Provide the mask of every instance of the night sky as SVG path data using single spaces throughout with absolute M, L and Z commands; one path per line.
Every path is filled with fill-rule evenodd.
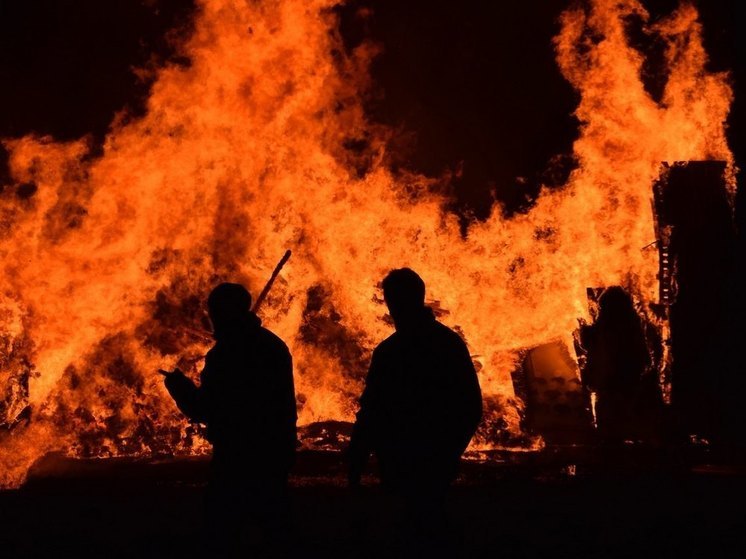
M 351 0 L 339 10 L 342 34 L 348 48 L 369 37 L 383 46 L 383 52 L 373 65 L 374 88 L 365 104 L 371 118 L 401 130 L 391 151 L 398 155 L 393 163 L 435 176 L 456 171 L 454 208 L 464 215 L 485 216 L 494 198 L 505 202 L 508 212 L 528 210 L 540 184 L 561 185 L 573 163 L 569 157 L 578 126 L 571 113 L 578 99 L 555 65 L 552 38 L 559 30 L 557 19 L 568 0 L 527 0 L 516 2 L 405 0 Z M 89 134 L 99 143 L 115 113 L 125 107 L 136 116 L 147 94 L 150 82 L 137 77 L 132 68 L 152 68 L 176 55 L 173 46 L 189 30 L 192 1 L 167 0 L 0 0 L 0 136 L 11 137 L 33 132 L 68 140 Z M 712 70 L 732 70 L 737 96 L 729 124 L 731 144 L 739 163 L 746 161 L 743 119 L 744 102 L 738 94 L 746 80 L 743 72 L 744 48 L 737 43 L 736 0 L 700 0 L 699 4 Z M 655 46 L 640 39 L 638 47 L 651 55 L 645 83 L 653 94 L 657 91 Z M 669 12 L 677 2 L 659 0 L 645 2 L 654 19 Z M 355 16 L 360 7 L 372 8 L 372 16 L 364 19 Z

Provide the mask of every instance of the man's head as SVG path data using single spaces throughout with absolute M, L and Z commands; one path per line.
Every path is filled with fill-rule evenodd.
M 616 286 L 612 286 L 605 290 L 599 299 L 599 319 L 610 321 L 627 320 L 635 320 L 637 315 L 632 298 L 622 287 Z
M 390 271 L 382 283 L 384 298 L 392 318 L 397 326 L 403 322 L 421 315 L 422 311 L 425 307 L 424 303 L 425 297 L 425 284 L 421 277 L 408 267 Z
M 225 326 L 243 321 L 250 311 L 251 301 L 251 296 L 246 288 L 239 284 L 233 283 L 222 283 L 212 290 L 207 300 L 209 316 L 215 330 L 219 330 Z

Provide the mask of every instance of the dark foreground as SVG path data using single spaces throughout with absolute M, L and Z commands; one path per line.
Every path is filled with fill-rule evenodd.
M 449 504 L 452 528 L 449 537 L 461 557 L 571 557 L 575 558 L 644 557 L 745 557 L 746 553 L 746 471 L 741 460 L 730 455 L 670 461 L 630 451 L 604 460 L 595 449 L 550 451 L 503 456 L 489 462 L 467 462 Z M 36 468 L 28 483 L 20 490 L 0 492 L 0 557 L 162 557 L 200 557 L 201 499 L 206 474 L 205 459 L 184 459 L 159 462 L 130 460 L 78 461 L 49 457 Z M 296 557 L 390 557 L 401 545 L 399 506 L 370 480 L 357 496 L 344 487 L 344 468 L 338 453 L 307 452 L 301 454 L 292 483 Z

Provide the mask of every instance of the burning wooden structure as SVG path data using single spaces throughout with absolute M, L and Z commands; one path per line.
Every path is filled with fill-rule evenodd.
M 691 161 L 666 165 L 655 187 L 655 202 L 661 273 L 661 301 L 665 306 L 670 321 L 671 373 L 671 402 L 674 407 L 679 428 L 684 435 L 696 434 L 708 438 L 722 438 L 728 409 L 733 404 L 728 401 L 738 370 L 728 359 L 731 322 L 729 315 L 734 287 L 736 234 L 726 181 L 726 161 Z

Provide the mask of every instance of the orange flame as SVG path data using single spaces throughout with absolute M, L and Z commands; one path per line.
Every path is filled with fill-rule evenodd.
M 486 221 L 472 223 L 465 235 L 427 177 L 393 173 L 386 165 L 385 132 L 367 121 L 359 98 L 368 85 L 367 67 L 376 49 L 366 44 L 345 56 L 332 8 L 338 0 L 291 0 L 256 2 L 201 0 L 193 34 L 181 48 L 191 64 L 166 66 L 159 71 L 143 117 L 132 121 L 123 114 L 112 123 L 101 156 L 91 156 L 86 140 L 67 143 L 32 136 L 6 140 L 13 180 L 38 186 L 29 198 L 0 197 L 2 284 L 0 295 L 0 388 L 8 387 L 28 370 L 31 420 L 0 436 L 0 485 L 19 485 L 32 461 L 50 450 L 89 455 L 198 452 L 205 446 L 181 428 L 183 421 L 165 393 L 157 369 L 198 357 L 207 347 L 193 332 L 202 328 L 202 301 L 209 288 L 222 279 L 244 281 L 256 295 L 285 248 L 294 250 L 262 312 L 265 323 L 287 341 L 295 358 L 301 424 L 326 419 L 351 420 L 370 348 L 390 332 L 376 284 L 389 268 L 407 265 L 422 273 L 432 299 L 448 312 L 441 319 L 462 332 L 481 367 L 479 381 L 512 433 L 519 433 L 519 401 L 515 400 L 509 373 L 516 365 L 516 350 L 559 337 L 569 340 L 579 317 L 586 317 L 586 286 L 625 284 L 645 303 L 656 300 L 656 251 L 641 249 L 654 239 L 650 189 L 662 161 L 715 158 L 733 162 L 723 131 L 732 96 L 726 75 L 708 73 L 696 9 L 685 3 L 665 20 L 645 28 L 666 40 L 668 80 L 661 103 L 653 100 L 640 82 L 642 55 L 630 46 L 623 23 L 630 14 L 649 20 L 639 1 L 593 0 L 588 9 L 573 8 L 561 15 L 562 31 L 555 41 L 559 67 L 579 93 L 580 135 L 573 148 L 580 165 L 562 190 L 544 191 L 528 214 L 505 219 L 497 206 Z M 355 155 L 344 149 L 345 140 L 369 138 L 370 149 Z

